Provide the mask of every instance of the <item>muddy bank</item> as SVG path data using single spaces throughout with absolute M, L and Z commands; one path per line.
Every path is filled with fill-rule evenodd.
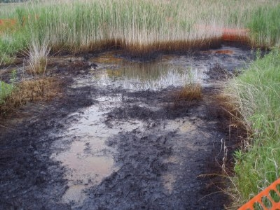
M 60 78 L 64 83 L 64 97 L 48 103 L 27 106 L 23 109 L 24 117 L 15 122 L 8 122 L 1 127 L 0 146 L 0 209 L 154 209 L 223 209 L 229 200 L 219 189 L 221 180 L 216 177 L 201 176 L 202 174 L 221 173 L 221 159 L 223 155 L 220 151 L 222 139 L 227 140 L 229 135 L 220 125 L 219 110 L 214 108 L 210 98 L 218 87 L 217 82 L 228 79 L 235 69 L 246 66 L 252 57 L 251 51 L 227 46 L 190 55 L 163 55 L 153 62 L 144 63 L 125 60 L 118 55 L 103 54 L 87 58 L 66 56 L 51 58 L 49 75 Z M 203 99 L 191 101 L 178 99 L 175 93 L 188 83 L 201 83 L 203 90 Z

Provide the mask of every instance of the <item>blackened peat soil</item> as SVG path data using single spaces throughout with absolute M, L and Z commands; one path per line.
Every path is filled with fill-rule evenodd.
M 211 98 L 220 90 L 213 87 L 203 87 L 203 96 L 201 100 L 184 100 L 176 98 L 176 94 L 182 87 L 168 87 L 157 90 L 130 90 L 110 84 L 103 86 L 91 81 L 92 76 L 106 70 L 116 70 L 119 65 L 104 63 L 90 63 L 82 58 L 54 58 L 50 65 L 52 76 L 59 78 L 63 86 L 63 96 L 46 103 L 29 104 L 19 110 L 11 119 L 1 122 L 0 133 L 0 209 L 58 209 L 100 210 L 149 209 L 157 210 L 182 209 L 223 209 L 230 200 L 221 190 L 229 184 L 220 177 L 223 154 L 221 147 L 223 140 L 227 145 L 235 147 L 234 137 L 229 138 L 226 119 Z M 72 125 L 79 124 L 90 117 L 86 112 L 90 107 L 102 112 L 98 126 L 102 125 L 102 132 L 108 134 L 104 144 L 113 151 L 109 154 L 104 149 L 102 156 L 112 156 L 115 169 L 105 176 L 97 183 L 79 181 L 84 189 L 74 195 L 83 194 L 83 198 L 70 200 L 63 199 L 68 190 L 76 184 L 70 184 L 69 174 L 74 176 L 74 169 L 53 157 L 70 150 L 72 144 L 80 141 L 81 135 L 68 132 Z M 208 70 L 213 76 L 208 78 L 212 83 L 228 77 L 227 69 L 223 62 L 220 66 L 219 59 L 230 58 L 235 58 L 209 51 L 209 53 L 202 52 L 195 56 L 202 61 L 214 59 L 216 63 Z M 92 148 L 88 147 L 83 153 L 90 155 Z M 84 145 L 89 145 L 93 141 L 91 136 Z M 251 58 L 250 51 L 245 51 L 242 56 L 246 55 Z M 236 59 L 248 61 L 243 57 L 236 57 Z M 53 145 L 60 144 L 60 150 Z M 229 70 L 233 69 L 232 62 Z M 125 126 L 128 122 L 130 127 Z

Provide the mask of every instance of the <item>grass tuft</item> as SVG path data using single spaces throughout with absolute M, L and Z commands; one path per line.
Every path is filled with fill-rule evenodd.
M 29 67 L 28 71 L 34 75 L 40 74 L 38 75 L 45 75 L 47 67 L 47 58 L 50 51 L 50 48 L 49 48 L 47 43 L 45 42 L 41 44 L 33 42 L 29 50 L 29 61 L 28 59 Z
M 178 101 L 188 101 L 201 100 L 203 96 L 202 92 L 202 88 L 200 84 L 191 84 L 193 83 L 185 85 L 182 89 L 175 93 L 175 100 Z

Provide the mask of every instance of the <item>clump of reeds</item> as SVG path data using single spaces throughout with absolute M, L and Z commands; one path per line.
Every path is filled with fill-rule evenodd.
M 246 127 L 246 125 L 243 120 L 238 106 L 238 102 L 234 100 L 232 95 L 228 95 L 224 93 L 219 93 L 219 94 L 214 96 L 214 102 L 219 108 L 220 113 L 218 113 L 222 116 L 225 116 L 230 122 L 229 126 L 233 126 L 241 128 L 245 130 L 247 130 Z
M 28 70 L 34 75 L 39 75 L 37 74 L 44 75 L 45 75 L 47 67 L 48 55 L 50 51 L 50 49 L 48 46 L 47 42 L 45 41 L 41 44 L 38 42 L 33 41 L 28 52 L 29 57 L 28 62 L 29 65 Z

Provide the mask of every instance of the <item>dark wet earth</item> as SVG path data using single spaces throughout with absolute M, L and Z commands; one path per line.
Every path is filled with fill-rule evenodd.
M 235 71 L 247 65 L 253 57 L 252 52 L 246 49 L 224 46 L 220 48 L 183 55 L 162 55 L 152 62 L 141 62 L 124 59 L 115 52 L 73 57 L 65 56 L 50 58 L 49 75 L 61 78 L 64 95 L 47 103 L 29 104 L 21 109 L 14 119 L 0 124 L 0 209 L 59 209 L 95 210 L 156 209 L 164 210 L 175 209 L 222 209 L 231 201 L 222 191 L 228 182 L 212 174 L 222 174 L 222 159 L 221 142 L 226 141 L 228 145 L 233 145 L 225 127 L 219 108 L 214 106 L 212 97 Z M 192 100 L 178 98 L 177 93 L 187 84 L 201 83 L 203 95 L 202 100 Z M 22 66 L 17 66 L 20 73 Z

